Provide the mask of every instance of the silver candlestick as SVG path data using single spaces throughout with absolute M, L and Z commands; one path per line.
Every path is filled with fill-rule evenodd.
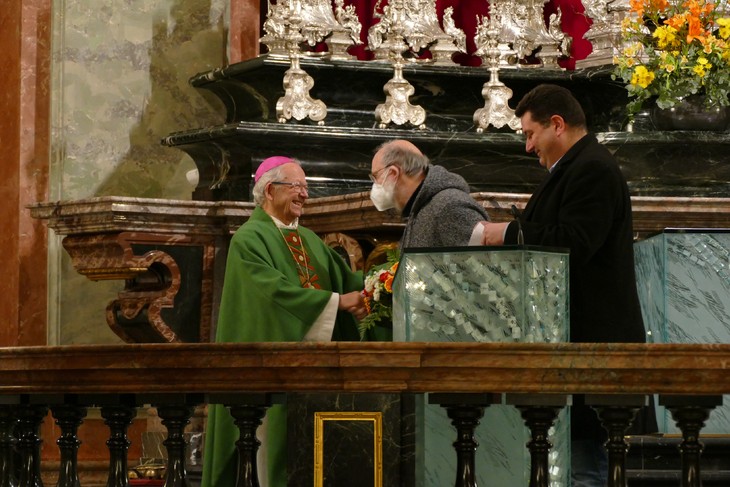
M 309 118 L 322 126 L 328 110 L 324 102 L 312 98 L 309 93 L 314 84 L 314 80 L 300 66 L 300 44 L 306 39 L 317 39 L 317 27 L 311 23 L 306 26 L 302 26 L 302 15 L 301 2 L 297 0 L 291 0 L 288 5 L 288 13 L 284 27 L 282 38 L 288 51 L 291 65 L 284 75 L 283 84 L 285 91 L 284 96 L 278 99 L 276 105 L 277 118 L 280 123 L 284 123 L 293 118 L 299 121 Z
M 422 107 L 410 103 L 410 97 L 416 90 L 403 76 L 404 52 L 415 56 L 425 49 L 430 49 L 433 59 L 421 61 L 439 64 L 453 64 L 452 55 L 459 50 L 465 51 L 466 40 L 463 32 L 456 27 L 452 17 L 453 9 L 445 10 L 444 23 L 447 33 L 440 26 L 436 10 L 435 0 L 389 0 L 388 5 L 381 8 L 381 0 L 377 1 L 372 16 L 380 21 L 368 30 L 368 46 L 378 61 L 389 61 L 393 63 L 394 75 L 384 86 L 386 101 L 376 107 L 375 118 L 381 128 L 385 128 L 391 123 L 398 125 L 409 123 L 420 128 L 425 128 L 426 113 Z
M 277 118 L 280 123 L 285 123 L 292 118 L 300 121 L 308 118 L 323 126 L 327 113 L 326 103 L 311 97 L 309 92 L 314 85 L 314 80 L 300 66 L 298 53 L 294 52 L 290 54 L 291 66 L 285 73 L 283 83 L 285 90 L 285 95 L 277 100 L 276 107 Z
M 398 125 L 402 125 L 409 123 L 421 129 L 425 128 L 426 111 L 420 106 L 410 104 L 410 97 L 415 91 L 413 87 L 408 81 L 404 79 L 402 72 L 403 64 L 403 60 L 399 53 L 393 62 L 394 72 L 394 76 L 385 84 L 383 89 L 386 95 L 386 102 L 376 106 L 375 112 L 375 116 L 380 128 L 385 128 L 391 123 Z
M 508 125 L 512 130 L 521 131 L 521 123 L 508 103 L 512 96 L 513 92 L 499 80 L 498 75 L 501 59 L 504 54 L 503 49 L 499 46 L 500 23 L 496 16 L 491 16 L 487 22 L 483 18 L 478 21 L 475 38 L 477 49 L 475 53 L 480 56 L 488 67 L 490 74 L 490 80 L 483 85 L 482 94 L 485 101 L 484 107 L 475 111 L 473 118 L 479 134 L 491 125 L 498 128 Z

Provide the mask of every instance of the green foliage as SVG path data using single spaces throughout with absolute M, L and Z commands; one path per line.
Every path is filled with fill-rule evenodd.
M 377 326 L 388 328 L 392 329 L 393 281 L 398 267 L 399 253 L 397 249 L 387 251 L 387 262 L 372 267 L 365 277 L 365 284 L 363 292 L 363 296 L 369 309 L 369 314 L 357 324 L 361 340 L 365 340 Z
M 632 118 L 650 100 L 654 100 L 657 106 L 664 109 L 672 108 L 680 101 L 692 95 L 703 95 L 705 108 L 730 106 L 728 95 L 730 88 L 730 47 L 727 40 L 730 35 L 730 18 L 721 17 L 717 6 L 705 0 L 668 1 L 664 0 L 630 0 L 631 14 L 622 22 L 622 36 L 625 46 L 621 54 L 614 59 L 615 68 L 613 77 L 624 81 L 631 100 L 627 106 L 628 115 Z

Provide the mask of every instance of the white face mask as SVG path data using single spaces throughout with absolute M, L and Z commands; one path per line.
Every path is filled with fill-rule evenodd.
M 378 211 L 383 211 L 391 209 L 396 207 L 394 193 L 395 185 L 395 181 L 388 185 L 387 174 L 386 177 L 385 184 L 373 183 L 370 193 L 370 198 L 374 205 Z

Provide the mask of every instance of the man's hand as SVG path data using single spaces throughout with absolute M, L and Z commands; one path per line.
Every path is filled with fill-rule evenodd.
M 340 294 L 338 309 L 347 311 L 354 315 L 358 321 L 363 319 L 367 314 L 364 299 L 360 291 L 355 291 L 345 294 Z
M 490 245 L 495 246 L 504 244 L 504 235 L 506 228 L 509 224 L 509 222 L 497 223 L 486 222 L 482 222 L 484 227 L 483 234 L 483 245 Z

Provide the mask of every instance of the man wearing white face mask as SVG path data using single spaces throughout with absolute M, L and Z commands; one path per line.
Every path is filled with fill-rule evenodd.
M 413 144 L 405 140 L 393 140 L 379 146 L 372 160 L 370 178 L 373 182 L 370 197 L 379 212 L 395 208 L 408 220 L 400 244 L 400 248 L 425 247 L 444 247 L 481 245 L 483 229 L 481 222 L 489 219 L 485 209 L 470 196 L 468 183 L 460 176 L 452 173 L 440 166 L 430 164 L 429 159 Z

